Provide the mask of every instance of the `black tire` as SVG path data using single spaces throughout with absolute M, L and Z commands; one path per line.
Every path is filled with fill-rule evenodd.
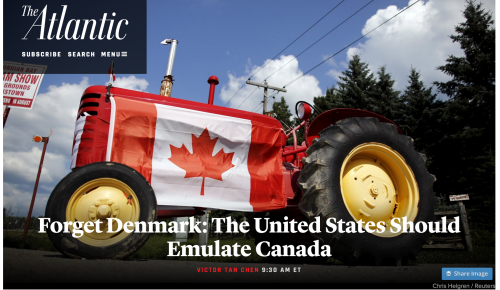
M 123 164 L 108 162 L 100 162 L 84 166 L 68 174 L 54 189 L 48 200 L 45 215 L 52 222 L 57 221 L 62 223 L 66 221 L 66 212 L 68 204 L 73 194 L 83 185 L 96 179 L 107 178 L 115 179 L 124 183 L 132 189 L 136 196 L 139 204 L 139 222 L 143 221 L 147 223 L 156 219 L 157 213 L 157 209 L 156 198 L 152 188 L 144 177 L 133 169 Z M 94 246 L 81 242 L 78 238 L 74 238 L 71 233 L 57 233 L 47 230 L 49 238 L 55 247 L 64 255 L 71 258 L 104 259 L 124 259 L 137 251 L 145 244 L 149 237 L 149 233 L 131 233 L 123 239 L 113 244 L 105 246 Z
M 434 205 L 437 201 L 433 193 L 434 176 L 428 173 L 425 164 L 424 156 L 416 151 L 413 146 L 413 140 L 409 137 L 398 133 L 396 126 L 381 122 L 375 118 L 348 118 L 337 122 L 320 132 L 320 137 L 313 142 L 312 146 L 307 149 L 308 156 L 302 160 L 305 166 L 298 179 L 298 184 L 304 194 L 299 206 L 304 215 L 311 221 L 320 216 L 321 233 L 312 235 L 324 244 L 331 245 L 332 255 L 343 262 L 349 264 L 392 264 L 405 261 L 409 258 L 414 260 L 422 246 L 429 238 L 429 233 L 403 233 L 394 237 L 381 237 L 368 233 L 327 233 L 325 229 L 327 218 L 335 218 L 347 222 L 354 221 L 345 204 L 342 196 L 340 176 L 342 164 L 348 155 L 355 147 L 365 143 L 372 142 L 382 143 L 397 151 L 404 159 L 413 172 L 418 186 L 419 196 L 418 211 L 414 222 L 422 221 L 427 222 L 435 220 L 434 213 Z

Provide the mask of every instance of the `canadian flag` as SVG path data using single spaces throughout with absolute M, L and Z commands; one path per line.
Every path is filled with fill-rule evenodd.
M 106 160 L 125 164 L 140 172 L 150 183 L 155 192 L 158 205 L 189 206 L 244 211 L 262 211 L 286 207 L 286 201 L 282 169 L 280 128 L 256 123 L 250 120 L 161 104 L 147 103 L 119 97 L 111 97 L 112 108 Z

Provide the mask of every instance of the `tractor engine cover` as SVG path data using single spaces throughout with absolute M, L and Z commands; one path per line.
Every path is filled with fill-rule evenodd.
M 118 88 L 111 88 L 110 96 L 106 96 L 106 86 L 92 86 L 85 91 L 81 101 L 76 124 L 71 168 L 75 169 L 91 163 L 106 161 L 124 164 L 136 170 L 149 182 L 155 193 L 158 205 L 199 207 L 252 212 L 285 208 L 286 202 L 282 164 L 282 149 L 281 126 L 278 120 L 268 116 L 206 104 Z

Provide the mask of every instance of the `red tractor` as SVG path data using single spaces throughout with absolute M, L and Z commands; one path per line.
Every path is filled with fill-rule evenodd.
M 167 72 L 159 95 L 106 86 L 91 86 L 83 93 L 77 115 L 71 167 L 72 171 L 54 189 L 47 203 L 46 217 L 59 222 L 102 222 L 102 233 L 85 233 L 78 239 L 70 233 L 48 231 L 50 239 L 57 249 L 67 256 L 77 258 L 125 258 L 139 249 L 148 240 L 148 233 L 108 232 L 107 219 L 112 218 L 125 222 L 151 222 L 161 218 L 200 215 L 208 208 L 247 212 L 251 216 L 267 215 L 274 220 L 292 219 L 313 221 L 320 216 L 321 232 L 306 236 L 270 234 L 255 239 L 271 239 L 275 243 L 310 243 L 314 239 L 332 246 L 334 257 L 346 262 L 365 261 L 378 264 L 400 262 L 414 257 L 428 238 L 428 233 L 393 233 L 388 228 L 392 219 L 406 217 L 408 221 L 433 221 L 435 199 L 432 186 L 435 179 L 426 169 L 424 155 L 414 150 L 412 138 L 405 136 L 394 122 L 372 112 L 354 109 L 334 109 L 320 114 L 311 122 L 311 106 L 304 102 L 298 102 L 298 116 L 303 122 L 295 128 L 284 130 L 278 120 L 269 116 L 213 105 L 214 85 L 219 82 L 212 76 L 208 105 L 170 97 L 174 54 L 177 41 L 168 40 L 172 45 Z M 382 223 L 386 230 L 380 233 L 329 233 L 325 230 L 327 218 L 345 221 Z M 296 131 L 303 127 L 305 140 L 301 145 L 297 144 Z M 286 141 L 292 135 L 294 142 L 293 146 L 286 146 Z

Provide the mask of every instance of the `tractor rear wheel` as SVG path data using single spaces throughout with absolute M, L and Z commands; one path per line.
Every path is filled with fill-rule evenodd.
M 122 229 L 118 230 L 119 222 L 123 225 L 127 222 L 143 222 L 147 223 L 155 220 L 157 213 L 156 199 L 153 190 L 144 177 L 133 169 L 122 164 L 107 162 L 100 162 L 84 166 L 66 176 L 54 189 L 48 201 L 45 216 L 52 222 L 73 222 L 68 228 L 70 232 L 76 231 L 73 225 L 77 222 L 93 224 L 89 228 L 92 232 L 83 231 L 81 236 L 77 238 L 70 233 L 47 231 L 50 240 L 59 251 L 65 255 L 72 258 L 107 259 L 124 259 L 141 248 L 149 237 L 149 233 L 127 233 Z M 99 221 L 101 233 L 97 233 L 95 224 Z M 108 232 L 110 222 L 112 231 Z M 83 226 L 78 226 L 81 230 Z
M 412 233 L 392 232 L 390 228 L 392 219 L 406 217 L 409 222 L 425 222 L 434 221 L 434 205 L 437 200 L 434 195 L 432 186 L 435 179 L 426 169 L 424 157 L 413 148 L 413 139 L 404 135 L 400 135 L 394 125 L 380 122 L 375 118 L 348 118 L 337 122 L 320 132 L 320 136 L 307 151 L 308 157 L 303 158 L 304 167 L 297 182 L 304 194 L 299 206 L 304 215 L 312 222 L 318 216 L 321 221 L 321 233 L 312 235 L 323 243 L 331 245 L 333 256 L 345 263 L 354 264 L 393 264 L 415 258 L 421 247 L 429 238 L 429 233 Z M 340 233 L 338 226 L 340 219 L 344 222 L 363 222 L 363 232 L 359 232 L 356 224 L 356 233 Z M 337 223 L 337 231 L 328 234 L 326 230 L 326 221 L 333 217 Z M 380 224 L 380 230 L 368 234 L 364 225 L 369 221 Z M 371 230 L 378 230 L 375 225 Z

